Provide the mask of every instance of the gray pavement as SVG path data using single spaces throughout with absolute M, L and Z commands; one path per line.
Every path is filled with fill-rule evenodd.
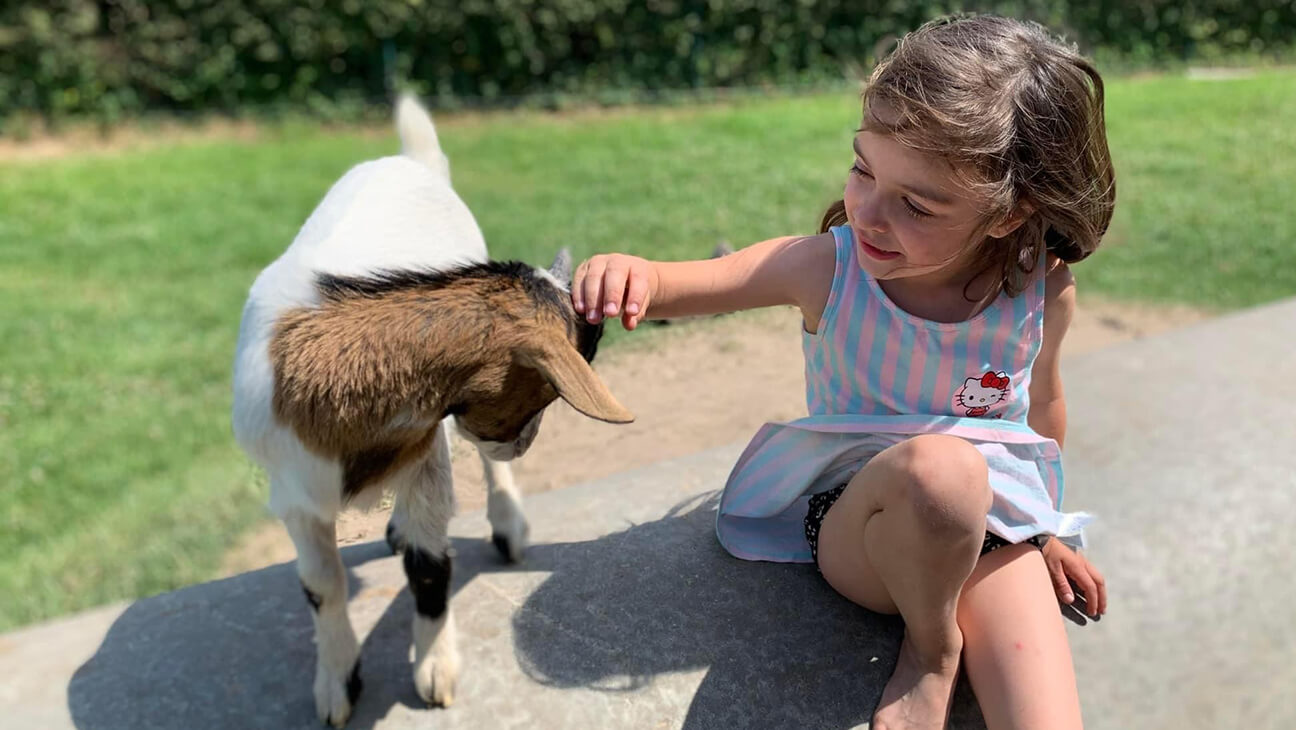
M 380 542 L 343 549 L 353 590 L 351 613 L 363 640 L 363 690 L 350 728 L 838 728 L 864 725 L 895 660 L 901 623 L 854 607 L 827 588 L 810 567 L 751 563 L 729 558 L 713 540 L 713 513 L 717 493 L 742 443 L 536 497 L 527 501 L 534 544 L 522 566 L 504 566 L 485 539 L 489 529 L 482 513 L 463 515 L 452 526 L 456 557 L 453 602 L 464 660 L 455 705 L 446 711 L 422 708 L 407 672 L 411 604 L 399 563 Z M 1090 555 L 1109 578 L 1112 606 L 1103 621 L 1068 623 L 1089 728 L 1296 728 L 1296 643 L 1291 522 L 1296 511 L 1296 299 L 1091 354 L 1066 366 L 1070 423 L 1067 447 L 1067 507 L 1097 512 Z M 7 728 L 313 728 L 311 620 L 290 563 L 0 635 L 0 726 Z M 983 727 L 966 683 L 957 693 L 951 728 Z

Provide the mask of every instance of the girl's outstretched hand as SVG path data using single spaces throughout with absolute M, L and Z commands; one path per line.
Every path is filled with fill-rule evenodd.
M 642 258 L 623 254 L 596 255 L 581 264 L 574 273 L 571 288 L 572 303 L 577 313 L 584 314 L 589 323 L 597 323 L 605 317 L 620 316 L 625 329 L 632 331 L 645 316 L 656 288 L 656 274 L 650 262 Z
M 1042 552 L 1056 593 L 1062 604 L 1073 605 L 1075 598 L 1072 583 L 1076 586 L 1084 597 L 1087 614 L 1096 618 L 1106 613 L 1107 599 L 1104 577 L 1084 556 L 1068 547 L 1056 538 L 1051 537 L 1045 544 Z

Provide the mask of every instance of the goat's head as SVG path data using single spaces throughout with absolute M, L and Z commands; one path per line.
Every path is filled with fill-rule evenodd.
M 271 349 L 276 373 L 275 411 L 313 448 L 326 454 L 389 453 L 399 463 L 442 417 L 453 414 L 460 432 L 493 458 L 505 461 L 523 454 L 535 438 L 543 409 L 559 397 L 588 417 L 615 423 L 631 422 L 634 416 L 619 404 L 590 367 L 603 329 L 580 318 L 572 307 L 559 256 L 554 271 L 545 272 L 517 262 L 492 262 L 433 272 L 390 272 L 362 279 L 321 276 L 319 282 L 323 300 L 319 308 L 292 312 L 280 320 Z
M 505 460 L 521 456 L 535 439 L 544 409 L 559 396 L 584 415 L 613 423 L 626 423 L 634 417 L 614 398 L 590 367 L 602 334 L 602 325 L 590 325 L 571 308 L 569 292 L 571 265 L 569 252 L 561 250 L 548 272 L 513 268 L 510 282 L 518 287 L 511 296 L 493 297 L 493 306 L 481 314 L 493 321 L 484 328 L 491 333 L 492 347 L 485 348 L 478 369 L 470 374 L 448 405 L 447 413 L 455 416 L 461 434 L 481 446 L 490 458 Z

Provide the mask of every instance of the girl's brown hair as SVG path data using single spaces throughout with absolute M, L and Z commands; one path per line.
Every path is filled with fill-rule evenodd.
M 1013 296 L 1022 291 L 1044 248 L 1068 263 L 1082 260 L 1096 249 L 1110 222 L 1115 202 L 1114 174 L 1105 134 L 1103 81 L 1092 63 L 1037 24 L 992 16 L 973 16 L 932 21 L 906 36 L 872 72 L 863 94 L 863 130 L 884 134 L 907 146 L 948 160 L 960 181 L 988 202 L 977 237 L 1016 213 L 1026 217 L 1020 228 L 1000 239 L 985 238 L 976 258 L 976 274 L 994 273 L 999 282 L 988 294 L 1002 290 Z M 824 213 L 819 232 L 846 223 L 844 204 L 840 199 Z M 885 119 L 879 118 L 878 108 L 886 108 Z

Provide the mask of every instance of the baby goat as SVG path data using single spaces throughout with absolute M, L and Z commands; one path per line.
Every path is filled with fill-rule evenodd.
M 447 528 L 454 506 L 447 427 L 453 415 L 457 430 L 477 446 L 488 482 L 488 513 L 495 543 L 509 559 L 520 559 L 528 532 L 507 461 L 524 453 L 535 437 L 543 409 L 558 396 L 589 417 L 617 423 L 633 420 L 589 367 L 602 331 L 577 316 L 569 301 L 570 258 L 555 265 L 568 271 L 543 271 L 518 263 L 491 263 L 475 219 L 453 189 L 431 118 L 413 99 L 404 98 L 396 110 L 403 155 L 362 163 L 334 184 L 284 254 L 257 276 L 244 310 L 234 366 L 233 430 L 241 447 L 269 473 L 271 510 L 284 522 L 296 546 L 298 573 L 313 611 L 318 655 L 314 691 L 317 712 L 322 721 L 341 727 L 347 722 L 361 687 L 358 644 L 346 612 L 346 579 L 335 535 L 335 519 L 344 502 L 363 491 L 391 489 L 396 499 L 388 540 L 400 552 L 414 601 L 414 685 L 425 702 L 445 706 L 451 703 L 459 661 L 448 600 L 451 568 Z

